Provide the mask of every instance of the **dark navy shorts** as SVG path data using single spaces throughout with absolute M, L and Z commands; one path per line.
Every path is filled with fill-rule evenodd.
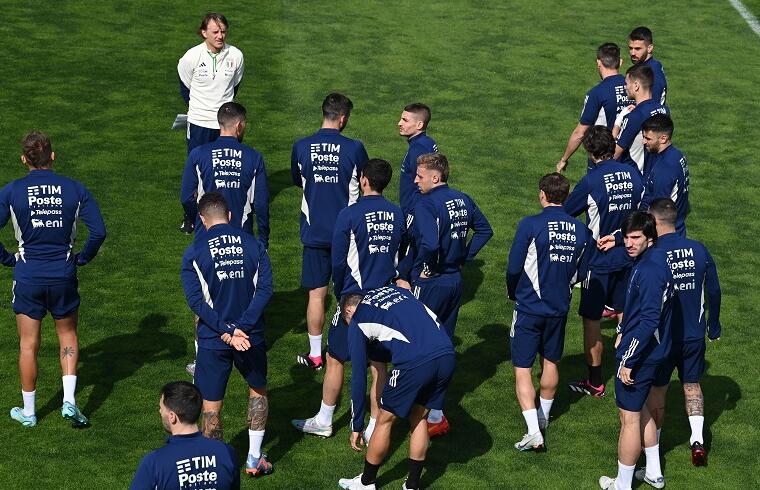
M 566 317 L 542 317 L 527 314 L 514 310 L 512 325 L 510 332 L 511 358 L 513 366 L 521 368 L 531 368 L 537 354 L 550 361 L 558 363 L 562 356 L 564 344 Z
M 234 349 L 216 350 L 199 347 L 196 360 L 195 383 L 201 393 L 204 400 L 211 401 L 218 401 L 223 400 L 233 363 L 251 388 L 266 388 L 267 372 L 267 360 L 265 344 L 261 344 L 253 345 L 246 351 L 238 351 Z
M 330 248 L 320 248 L 304 246 L 302 258 L 302 275 L 301 286 L 307 289 L 314 289 L 324 287 L 328 285 L 330 280 L 332 264 L 331 261 L 331 252 Z
M 455 355 L 451 353 L 431 360 L 411 369 L 392 369 L 388 374 L 388 378 L 380 400 L 381 408 L 401 418 L 407 418 L 413 405 L 420 405 L 427 408 L 439 410 L 443 409 L 445 395 L 455 368 Z
M 704 339 L 695 341 L 680 343 L 673 343 L 670 355 L 666 361 L 660 365 L 654 385 L 657 386 L 665 386 L 669 384 L 673 371 L 677 370 L 681 383 L 699 383 L 702 375 L 705 369 L 705 358 L 706 344 Z
M 78 281 L 75 279 L 71 281 L 54 285 L 36 285 L 18 282 L 14 281 L 12 289 L 13 298 L 12 300 L 14 313 L 26 315 L 36 320 L 42 320 L 49 310 L 54 319 L 61 319 L 69 316 L 78 310 L 80 303 L 80 297 L 78 291 Z
M 419 279 L 413 282 L 412 291 L 414 296 L 435 313 L 450 338 L 452 338 L 455 330 L 462 294 L 462 286 L 461 273 L 457 273 L 443 274 L 425 279 Z
M 644 405 L 648 396 L 658 370 L 658 365 L 640 365 L 633 368 L 631 373 L 631 377 L 634 381 L 634 385 L 627 385 L 623 384 L 619 377 L 615 376 L 615 391 L 616 403 L 619 408 L 629 411 L 636 412 L 640 412 Z
M 194 148 L 204 144 L 215 141 L 220 136 L 220 130 L 218 129 L 207 128 L 189 123 L 188 122 L 187 127 L 186 141 L 187 139 L 187 149 L 188 155 Z
M 589 270 L 588 275 L 582 283 L 580 304 L 579 307 L 579 316 L 593 320 L 601 320 L 605 306 L 609 306 L 618 312 L 623 310 L 625 303 L 628 278 L 629 268 L 620 271 L 605 273 L 600 273 Z

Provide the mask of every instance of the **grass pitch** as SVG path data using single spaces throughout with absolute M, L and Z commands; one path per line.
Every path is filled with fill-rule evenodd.
M 81 270 L 81 355 L 77 401 L 94 424 L 89 430 L 72 430 L 60 417 L 60 376 L 55 335 L 49 318 L 44 324 L 38 391 L 38 427 L 25 430 L 6 416 L 0 417 L 0 436 L 5 442 L 0 471 L 2 488 L 126 488 L 142 455 L 163 444 L 156 393 L 167 380 L 187 379 L 183 365 L 193 357 L 192 318 L 184 302 L 178 275 L 182 252 L 190 240 L 177 231 L 181 216 L 178 194 L 185 153 L 183 134 L 168 129 L 175 114 L 186 111 L 177 90 L 176 60 L 199 40 L 193 33 L 206 10 L 221 10 L 232 21 L 228 41 L 245 52 L 246 72 L 238 99 L 249 111 L 247 142 L 263 152 L 268 165 L 272 223 L 271 249 L 276 291 L 267 311 L 271 410 L 265 446 L 277 469 L 271 477 L 242 483 L 244 488 L 335 488 L 338 479 L 361 472 L 363 457 L 349 450 L 347 394 L 337 412 L 335 436 L 326 440 L 302 436 L 290 426 L 290 419 L 311 416 L 319 407 L 321 377 L 294 365 L 294 355 L 305 347 L 305 291 L 299 289 L 298 190 L 290 185 L 289 158 L 292 141 L 319 128 L 321 100 L 332 90 L 350 95 L 356 107 L 345 134 L 363 139 L 370 156 L 389 159 L 397 169 L 407 147 L 394 126 L 405 103 L 420 100 L 433 107 L 430 133 L 453 164 L 451 184 L 474 197 L 497 233 L 475 262 L 465 269 L 466 291 L 457 331 L 458 368 L 446 405 L 453 432 L 432 442 L 422 483 L 431 488 L 594 488 L 600 474 L 615 474 L 618 424 L 613 395 L 597 401 L 566 392 L 563 384 L 584 374 L 580 320 L 570 314 L 559 390 L 547 441 L 548 454 L 519 454 L 511 447 L 525 431 L 514 393 L 507 337 L 512 305 L 505 299 L 504 272 L 509 247 L 518 218 L 538 211 L 536 182 L 553 169 L 577 120 L 585 91 L 597 82 L 594 60 L 596 46 L 610 40 L 622 45 L 631 27 L 643 24 L 654 29 L 657 57 L 665 65 L 676 132 L 673 142 L 687 154 L 691 173 L 690 236 L 706 243 L 717 263 L 723 289 L 723 339 L 708 348 L 709 367 L 703 382 L 710 467 L 694 468 L 689 464 L 688 429 L 678 382 L 673 382 L 661 445 L 668 488 L 758 488 L 757 465 L 759 394 L 755 354 L 760 348 L 753 321 L 759 316 L 757 188 L 760 132 L 755 118 L 760 62 L 760 40 L 727 1 L 668 2 L 629 10 L 589 1 L 571 3 L 540 0 L 516 2 L 303 2 L 217 3 L 202 7 L 182 2 L 55 2 L 40 8 L 24 2 L 4 2 L 1 32 L 6 45 L 0 105 L 0 185 L 23 175 L 17 142 L 29 129 L 42 129 L 52 136 L 58 171 L 84 181 L 101 205 L 110 235 L 96 260 Z M 20 403 L 16 363 L 17 340 L 10 296 L 11 271 L 0 272 L 0 407 L 5 411 Z M 239 376 L 232 376 L 223 416 L 226 438 L 243 458 L 247 447 L 245 386 Z M 378 483 L 398 489 L 407 471 L 402 421 Z M 585 170 L 584 156 L 575 155 L 567 175 L 575 182 Z M 607 324 L 605 370 L 609 377 L 613 327 Z M 0 234 L 6 246 L 15 246 L 8 225 Z M 398 176 L 386 195 L 396 200 Z M 760 2 L 745 3 L 758 16 Z

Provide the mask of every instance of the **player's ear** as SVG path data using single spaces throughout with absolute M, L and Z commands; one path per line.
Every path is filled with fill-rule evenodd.
M 618 65 L 618 69 L 620 69 L 622 67 L 623 63 L 623 58 L 620 58 L 619 61 Z
M 26 156 L 22 154 L 20 157 L 22 164 L 26 166 L 28 161 L 27 160 Z

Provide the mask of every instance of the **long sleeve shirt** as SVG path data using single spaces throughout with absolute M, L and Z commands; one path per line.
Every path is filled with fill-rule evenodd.
M 645 186 L 639 209 L 643 211 L 647 211 L 652 202 L 657 198 L 666 197 L 673 200 L 677 207 L 676 231 L 682 235 L 686 234 L 685 225 L 686 217 L 689 211 L 689 171 L 686 159 L 680 150 L 671 145 L 660 153 L 652 153 L 646 152 L 645 159 Z
M 408 138 L 408 149 L 401 164 L 401 170 L 399 178 L 399 198 L 400 206 L 405 215 L 410 213 L 413 209 L 416 202 L 420 195 L 419 190 L 414 181 L 416 176 L 417 162 L 418 157 L 424 154 L 437 153 L 438 149 L 436 142 L 424 132 L 422 132 L 412 137 Z
M 668 107 L 657 102 L 651 99 L 648 99 L 636 105 L 635 109 L 628 114 L 623 120 L 620 133 L 616 144 L 624 150 L 619 159 L 620 162 L 637 168 L 640 174 L 644 175 L 644 155 L 645 151 L 642 140 L 642 127 L 645 121 L 650 117 L 656 114 L 670 114 Z

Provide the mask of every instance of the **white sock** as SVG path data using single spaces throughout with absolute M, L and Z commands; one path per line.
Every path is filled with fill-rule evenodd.
M 31 416 L 35 415 L 36 411 L 35 407 L 36 397 L 36 390 L 28 392 L 22 390 L 22 397 L 24 406 L 22 412 L 24 416 Z
M 625 465 L 618 461 L 618 474 L 616 478 L 615 485 L 616 490 L 630 490 L 634 474 L 635 469 L 635 465 L 629 466 Z
M 691 428 L 690 445 L 696 442 L 700 442 L 700 444 L 703 444 L 703 432 L 704 416 L 689 416 L 688 418 Z
M 195 353 L 197 357 L 198 347 L 198 342 L 197 338 L 194 342 L 195 346 Z
M 77 379 L 77 375 L 62 375 L 63 391 L 63 402 L 68 402 L 72 404 L 72 405 L 76 405 L 75 400 L 75 394 Z
M 320 409 L 318 413 L 315 417 L 318 424 L 322 426 L 332 426 L 332 421 L 333 416 L 336 406 L 334 405 L 327 405 L 323 402 L 321 402 Z
M 249 441 L 249 449 L 248 454 L 255 458 L 259 458 L 261 454 L 261 448 L 265 432 L 264 430 L 254 430 L 248 429 Z
M 321 357 L 321 353 L 322 335 L 309 335 L 308 336 L 309 340 L 310 350 L 309 356 L 314 358 L 317 357 Z
M 646 458 L 646 475 L 651 479 L 656 479 L 662 476 L 659 454 L 659 444 L 655 444 L 657 445 L 651 447 L 647 447 L 644 449 Z
M 432 424 L 440 423 L 442 421 L 443 417 L 443 410 L 431 409 L 428 416 L 427 421 L 428 422 Z
M 539 396 L 540 406 L 540 416 L 544 418 L 545 420 L 549 420 L 549 416 L 554 400 L 555 399 L 545 399 Z
M 369 441 L 373 432 L 375 427 L 376 419 L 370 416 L 369 421 L 364 431 L 365 441 Z
M 537 410 L 535 409 L 531 409 L 521 412 L 524 418 L 528 428 L 527 433 L 530 435 L 537 433 L 540 431 L 538 423 Z
M 658 428 L 656 431 L 657 435 L 657 443 L 659 444 L 661 434 L 662 430 L 662 428 Z

